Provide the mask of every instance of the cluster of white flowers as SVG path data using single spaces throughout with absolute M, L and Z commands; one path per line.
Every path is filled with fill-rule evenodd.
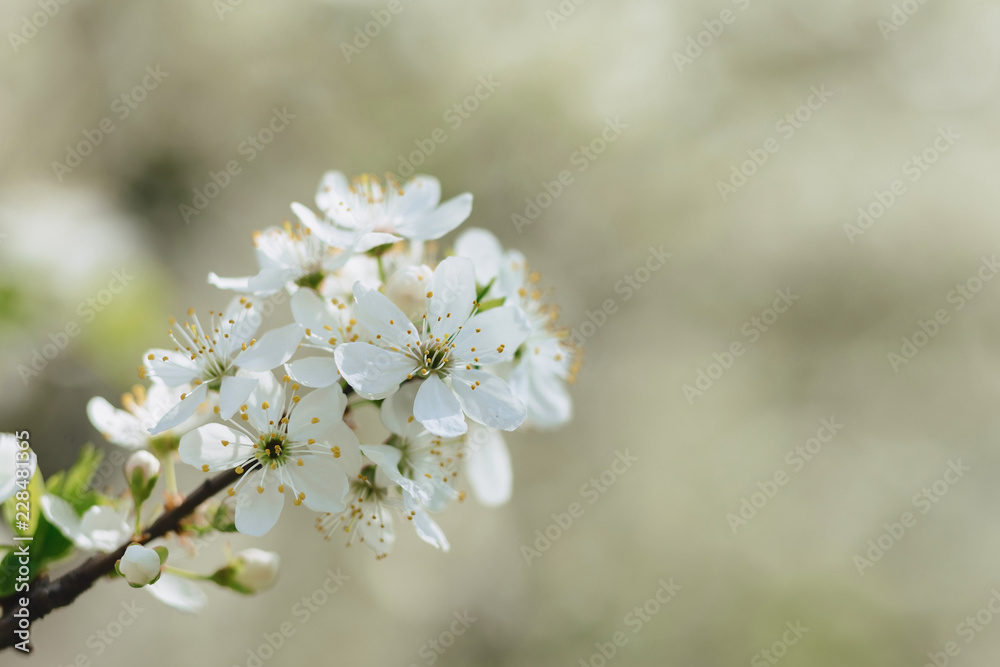
M 279 521 L 286 499 L 320 513 L 317 526 L 328 535 L 340 529 L 384 557 L 394 542 L 394 522 L 411 521 L 420 539 L 447 551 L 448 541 L 431 515 L 464 498 L 464 483 L 484 505 L 500 505 L 510 497 L 512 478 L 509 454 L 502 433 L 525 426 L 549 430 L 567 423 L 573 412 L 567 386 L 576 373 L 580 355 L 556 327 L 556 313 L 521 253 L 503 249 L 492 233 L 469 228 L 448 245 L 438 242 L 472 215 L 472 196 L 466 193 L 442 203 L 440 184 L 434 177 L 417 176 L 405 183 L 365 175 L 350 181 L 339 171 L 325 175 L 316 198 L 318 213 L 298 203 L 291 206 L 298 221 L 252 234 L 259 271 L 255 275 L 230 279 L 208 274 L 210 284 L 236 293 L 229 306 L 200 319 L 191 309 L 186 322 L 171 321 L 169 348 L 148 350 L 138 373 L 151 383 L 126 395 L 122 411 L 96 397 L 87 408 L 92 422 L 112 443 L 159 452 L 173 441 L 181 460 L 207 473 L 234 469 L 240 478 L 227 492 L 235 498 L 235 528 L 246 535 L 263 536 Z M 376 405 L 389 436 L 381 443 L 361 443 L 351 413 L 362 405 Z M 282 291 L 290 294 L 293 322 L 258 334 L 270 298 Z

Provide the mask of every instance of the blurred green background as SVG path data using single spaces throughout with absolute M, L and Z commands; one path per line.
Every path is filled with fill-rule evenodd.
M 28 429 L 46 474 L 68 465 L 93 432 L 83 410 L 91 395 L 115 398 L 133 383 L 142 350 L 165 342 L 167 315 L 220 306 L 227 297 L 205 283 L 205 276 L 253 273 L 250 232 L 288 218 L 290 201 L 310 203 L 323 170 L 393 172 L 440 127 L 445 137 L 417 169 L 442 179 L 445 198 L 469 190 L 476 195 L 472 224 L 523 250 L 562 307 L 562 324 L 587 334 L 585 367 L 574 389 L 578 418 L 561 432 L 511 434 L 516 489 L 510 505 L 490 511 L 469 500 L 439 518 L 454 548 L 442 555 L 404 531 L 389 559 L 321 540 L 309 511 L 291 511 L 265 539 L 221 538 L 193 560 L 206 569 L 221 562 L 222 543 L 280 551 L 284 569 L 279 586 L 254 599 L 211 589 L 209 607 L 199 618 L 181 615 L 123 584 L 103 584 L 34 627 L 38 664 L 155 665 L 353 664 L 376 665 L 762 665 L 919 667 L 934 658 L 964 665 L 993 664 L 1000 649 L 1000 627 L 984 609 L 1000 584 L 997 399 L 1000 394 L 1000 281 L 976 283 L 982 260 L 1000 251 L 1000 135 L 997 131 L 1000 13 L 995 3 L 868 0 L 677 0 L 456 2 L 227 1 L 9 0 L 0 11 L 0 243 L 0 431 Z M 181 211 L 231 159 L 241 170 L 188 225 Z M 18 370 L 72 322 L 81 328 L 34 376 Z M 639 459 L 597 496 L 581 488 L 612 465 L 619 450 Z M 300 605 L 338 570 L 350 578 L 304 621 Z M 87 322 L 87 298 L 97 298 L 118 269 L 134 278 Z M 97 638 L 118 616 L 122 599 L 144 609 L 111 644 Z M 243 143 L 268 125 L 276 109 L 295 117 L 259 151 Z M 682 589 L 639 625 L 635 611 L 672 578 Z M 830 418 L 844 427 L 807 461 L 798 453 Z M 477 620 L 441 654 L 432 647 L 465 611 Z M 102 140 L 68 172 L 57 166 L 89 134 Z M 559 538 L 529 563 L 523 553 L 547 528 Z M 258 648 L 287 621 L 296 632 L 271 653 Z M 565 169 L 573 181 L 551 202 L 538 195 Z M 584 511 L 566 530 L 548 528 L 576 501 Z M 655 273 L 639 269 L 660 246 L 673 256 Z M 768 313 L 778 289 L 798 297 L 785 313 Z M 627 126 L 604 147 L 598 140 L 609 117 Z M 24 23 L 46 7 L 59 7 L 34 34 Z M 511 219 L 531 211 L 526 199 L 549 204 L 526 226 Z M 884 206 L 862 235 L 844 227 Z M 892 547 L 864 567 L 871 541 Z M 888 354 L 903 355 L 905 336 L 918 352 L 904 364 Z M 950 460 L 970 469 L 942 483 Z M 202 473 L 184 469 L 181 487 L 193 488 Z M 495 90 L 466 101 L 491 75 Z M 639 290 L 623 287 L 627 274 L 646 280 Z M 916 520 L 897 539 L 905 511 Z

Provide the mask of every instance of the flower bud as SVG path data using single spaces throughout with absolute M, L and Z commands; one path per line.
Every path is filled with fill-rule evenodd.
M 399 269 L 389 277 L 385 287 L 385 294 L 412 322 L 417 322 L 424 313 L 426 301 L 426 295 L 433 274 L 429 267 L 422 265 L 420 266 L 409 266 Z
M 253 548 L 249 548 L 236 554 L 233 579 L 236 584 L 254 593 L 260 592 L 273 586 L 277 579 L 280 565 L 280 558 L 278 554 Z
M 136 470 L 141 470 L 143 477 L 147 480 L 158 476 L 160 472 L 160 461 L 148 451 L 140 450 L 135 452 L 130 456 L 125 465 L 125 472 L 126 478 L 131 479 Z
M 125 475 L 137 509 L 149 498 L 156 484 L 160 471 L 160 463 L 156 457 L 147 451 L 141 450 L 132 454 L 127 461 L 124 468 Z
M 128 582 L 133 587 L 141 587 L 155 582 L 159 577 L 165 551 L 161 552 L 138 544 L 131 544 L 126 550 L 121 560 L 117 562 L 116 569 Z

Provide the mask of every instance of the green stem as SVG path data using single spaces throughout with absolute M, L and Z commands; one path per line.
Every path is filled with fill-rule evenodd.
M 173 453 L 169 453 L 164 457 L 163 461 L 165 473 L 165 480 L 167 492 L 173 494 L 177 494 L 178 490 Z
M 383 284 L 386 283 L 386 274 L 383 263 L 382 255 L 380 252 L 377 256 L 377 263 L 379 275 L 380 280 Z
M 167 565 L 168 566 L 164 566 L 163 571 L 185 578 L 198 581 L 209 580 L 210 577 L 186 570 Z

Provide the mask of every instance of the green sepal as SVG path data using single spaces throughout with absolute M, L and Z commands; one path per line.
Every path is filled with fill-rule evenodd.
M 153 548 L 159 556 L 161 566 L 166 564 L 169 552 L 166 546 L 158 546 Z
M 505 297 L 497 297 L 499 298 L 492 299 L 485 302 L 480 303 L 478 310 L 481 313 L 504 305 L 505 301 Z
M 477 291 L 476 300 L 478 302 L 482 300 L 493 286 L 496 280 L 495 276 L 485 285 L 477 287 Z

